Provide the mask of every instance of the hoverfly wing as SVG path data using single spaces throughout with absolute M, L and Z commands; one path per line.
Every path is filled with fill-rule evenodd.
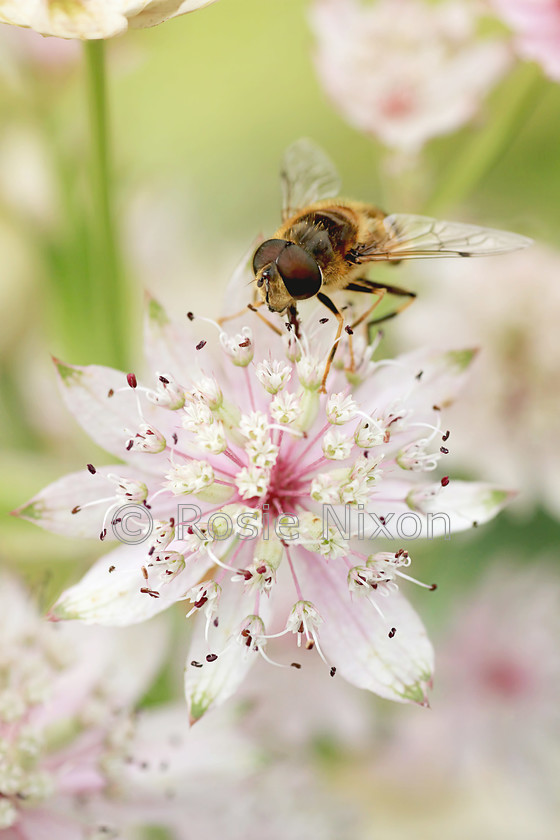
M 380 240 L 361 250 L 360 254 L 365 261 L 418 258 L 483 256 L 500 254 L 527 247 L 533 243 L 530 238 L 509 232 L 467 224 L 443 221 L 423 216 L 407 214 L 392 214 L 385 217 L 382 222 L 385 234 Z
M 308 138 L 301 138 L 293 143 L 287 148 L 282 161 L 281 172 L 282 204 L 282 216 L 284 221 L 301 209 L 310 204 L 321 199 L 333 197 L 339 194 L 340 188 L 340 178 L 335 166 L 326 153 L 316 144 Z

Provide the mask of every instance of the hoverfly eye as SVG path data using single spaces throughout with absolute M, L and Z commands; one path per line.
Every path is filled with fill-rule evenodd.
M 304 249 L 293 243 L 287 243 L 286 247 L 280 254 L 277 260 L 277 266 L 287 290 L 294 299 L 306 299 L 312 297 L 320 290 L 322 283 L 322 273 L 315 259 L 307 253 Z
M 261 244 L 256 251 L 253 258 L 253 270 L 255 275 L 268 264 L 275 262 L 288 243 L 284 240 L 278 239 L 270 239 Z

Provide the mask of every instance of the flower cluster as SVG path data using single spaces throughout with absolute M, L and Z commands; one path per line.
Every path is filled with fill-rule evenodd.
M 105 39 L 121 34 L 129 28 L 145 28 L 157 25 L 170 18 L 185 14 L 215 2 L 215 0 L 0 0 L 0 22 L 33 29 L 41 34 L 69 39 Z
M 213 720 L 213 730 L 185 738 L 185 711 L 169 705 L 138 714 L 133 707 L 152 682 L 167 644 L 166 627 L 157 621 L 143 627 L 112 632 L 99 628 L 76 627 L 44 623 L 21 584 L 4 574 L 0 579 L 0 603 L 3 619 L 0 635 L 0 834 L 8 840 L 38 840 L 45 837 L 81 840 L 121 838 L 120 829 L 146 821 L 166 823 L 172 818 L 170 798 L 181 793 L 186 782 L 191 789 L 204 774 L 214 773 L 214 781 L 230 781 L 245 774 L 253 758 L 243 740 Z M 216 738 L 210 750 L 207 737 Z
M 376 137 L 387 146 L 408 153 L 415 153 L 431 138 L 456 130 L 475 115 L 484 96 L 506 71 L 510 62 L 509 49 L 504 42 L 493 38 L 479 39 L 476 35 L 479 15 L 476 4 L 449 0 L 436 4 L 422 0 L 381 0 L 367 6 L 357 0 L 315 0 L 312 10 L 311 22 L 317 41 L 316 65 L 320 80 L 329 96 L 346 119 L 357 128 Z
M 192 721 L 233 694 L 258 656 L 274 662 L 271 647 L 276 636 L 295 636 L 298 661 L 275 663 L 298 668 L 314 648 L 331 672 L 391 700 L 425 702 L 433 667 L 433 653 L 421 621 L 400 591 L 400 583 L 410 580 L 409 534 L 431 536 L 429 528 L 459 530 L 489 519 L 508 501 L 509 492 L 487 485 L 442 479 L 425 482 L 424 473 L 435 469 L 448 452 L 449 431 L 441 425 L 442 409 L 454 399 L 474 351 L 418 352 L 393 360 L 373 361 L 375 346 L 347 333 L 323 395 L 320 387 L 334 325 L 314 309 L 306 323 L 287 324 L 285 331 L 274 332 L 248 311 L 239 327 L 224 329 L 215 322 L 189 314 L 181 328 L 174 324 L 155 300 L 150 301 L 147 321 L 147 353 L 154 375 L 143 386 L 134 375 L 98 367 L 77 368 L 56 362 L 65 401 L 92 438 L 126 464 L 88 469 L 57 481 L 24 506 L 18 514 L 58 533 L 126 542 L 100 559 L 79 583 L 64 592 L 52 609 L 52 618 L 115 626 L 143 621 L 178 601 L 185 602 L 188 616 L 198 614 L 185 673 L 185 689 Z M 379 553 L 368 538 L 380 533 L 396 541 L 390 552 Z

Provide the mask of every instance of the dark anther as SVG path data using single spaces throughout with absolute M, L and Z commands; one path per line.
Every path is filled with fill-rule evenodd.
M 292 667 L 299 670 L 302 667 L 300 663 L 296 662 L 292 662 L 291 664 L 290 662 L 291 667 Z
M 129 440 L 126 446 L 126 450 L 129 451 L 132 449 L 133 445 L 133 439 Z
M 345 332 L 349 335 L 353 335 L 353 331 L 351 327 L 350 326 L 346 326 L 345 328 Z
M 114 391 L 111 387 L 111 390 L 110 388 L 107 394 L 107 397 L 110 398 L 114 395 Z
M 80 513 L 81 507 L 78 505 L 76 505 L 71 511 L 72 514 L 77 514 L 79 511 Z
M 256 570 L 257 573 L 262 575 L 263 574 L 267 571 L 267 569 L 265 565 L 260 565 Z
M 108 570 L 110 574 L 111 573 L 115 570 L 116 567 L 113 565 L 111 565 Z
M 207 604 L 208 599 L 206 596 L 202 596 L 200 599 L 193 603 L 194 608 L 201 608 L 206 602 Z
M 388 635 L 389 638 L 393 638 L 395 636 L 396 632 L 396 628 L 394 627 L 392 627 L 389 632 Z
M 165 377 L 161 375 L 159 377 L 159 381 L 163 383 L 162 384 L 166 385 L 169 384 L 169 380 Z
M 477 521 L 473 521 L 472 526 L 473 527 L 475 528 L 478 527 L 478 523 Z
M 190 662 L 191 666 L 198 668 L 202 668 L 203 667 L 203 663 L 201 663 L 195 660 L 194 660 Z
M 238 345 L 241 348 L 245 348 L 250 346 L 251 342 L 250 338 L 248 338 L 246 339 Z
M 220 618 L 216 617 L 213 622 L 214 627 L 216 627 L 216 629 L 219 625 L 219 619 Z
M 448 476 L 444 476 L 441 480 L 441 485 L 444 487 L 448 486 L 450 480 Z
M 105 538 L 107 534 L 107 529 L 103 529 L 100 534 L 100 539 L 102 542 Z
M 96 468 L 91 464 L 87 464 L 87 468 L 89 472 L 93 475 L 94 474 L 96 474 Z
M 443 447 L 440 447 L 440 452 L 443 454 L 449 454 L 449 449 L 445 447 L 441 446 Z
M 136 377 L 134 373 L 130 373 L 128 374 L 127 375 L 127 381 L 129 386 L 134 390 L 137 386 L 137 381 Z
M 194 316 L 193 312 L 189 311 L 188 313 L 187 311 L 187 317 L 189 321 L 193 321 L 195 316 Z
M 176 432 L 174 432 L 172 436 L 173 441 L 176 446 L 178 442 L 178 436 Z
M 206 657 L 206 661 L 210 663 L 211 662 L 213 662 L 217 660 L 218 656 L 217 654 L 208 654 Z
M 429 591 L 435 591 L 437 588 L 437 584 L 431 584 L 429 588 Z
M 441 407 L 437 405 L 433 405 L 432 407 L 434 411 L 441 411 Z
M 442 437 L 442 441 L 445 442 L 447 441 L 450 435 L 450 431 L 448 429 L 445 434 Z
M 325 317 L 326 318 L 321 318 L 319 321 L 320 324 L 324 324 L 328 322 L 329 320 L 329 319 Z
M 334 665 L 330 670 L 330 676 L 333 677 L 335 676 L 336 672 L 336 668 Z
M 415 377 L 418 381 L 419 380 L 422 378 L 423 374 L 423 370 L 422 370 L 418 372 Z
M 155 590 L 150 589 L 147 587 L 142 587 L 139 591 L 143 594 L 147 594 L 151 597 L 155 598 L 159 598 L 160 596 L 159 592 Z
M 205 340 L 201 340 L 196 346 L 196 350 L 200 350 L 205 346 L 207 342 Z

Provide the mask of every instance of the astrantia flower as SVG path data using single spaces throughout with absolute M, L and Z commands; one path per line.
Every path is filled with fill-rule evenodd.
M 136 715 L 134 705 L 151 683 L 165 646 L 165 628 L 160 624 L 119 631 L 45 623 L 19 584 L 5 575 L 0 578 L 0 607 L 3 619 L 0 634 L 0 835 L 7 840 L 121 838 L 120 829 L 127 825 L 167 821 L 171 793 L 180 794 L 212 769 L 224 779 L 246 772 L 250 751 L 222 727 L 223 747 L 190 737 L 186 715 L 173 707 L 161 707 Z
M 441 424 L 442 409 L 453 399 L 474 351 L 420 352 L 382 363 L 372 361 L 373 349 L 355 335 L 351 355 L 347 337 L 322 395 L 320 387 L 334 323 L 316 311 L 298 337 L 293 329 L 273 332 L 249 311 L 238 326 L 221 329 L 216 322 L 191 315 L 179 329 L 153 299 L 149 306 L 147 338 L 149 360 L 155 372 L 141 385 L 135 375 L 98 367 L 79 368 L 56 363 L 65 400 L 92 438 L 108 451 L 123 458 L 125 465 L 87 469 L 57 481 L 22 508 L 19 514 L 54 532 L 127 542 L 99 560 L 78 584 L 65 591 L 53 608 L 53 617 L 109 625 L 125 625 L 146 619 L 179 600 L 197 620 L 186 670 L 185 686 L 191 717 L 197 719 L 233 693 L 257 657 L 272 658 L 271 638 L 293 635 L 298 668 L 314 648 L 331 672 L 387 698 L 424 703 L 432 671 L 432 650 L 421 622 L 400 591 L 410 580 L 409 538 L 467 528 L 494 515 L 508 499 L 508 492 L 485 485 L 421 478 L 446 457 L 448 432 Z M 382 555 L 366 539 L 379 534 L 394 538 L 394 548 Z
M 515 33 L 514 45 L 519 55 L 524 59 L 536 61 L 550 78 L 560 82 L 560 3 L 556 0 L 491 0 L 496 12 Z
M 0 0 L 0 23 L 6 23 L 33 29 L 42 34 L 63 38 L 94 39 L 108 38 L 120 34 L 130 28 L 144 28 L 156 25 L 170 18 L 185 14 L 215 2 L 215 0 Z
M 353 0 L 314 0 L 311 21 L 317 40 L 317 69 L 325 90 L 346 119 L 357 128 L 380 139 L 385 145 L 406 152 L 416 152 L 430 138 L 456 130 L 476 114 L 482 99 L 508 68 L 510 52 L 504 43 L 494 39 L 479 40 L 476 36 L 478 17 L 475 4 L 451 1 L 435 3 L 424 0 L 381 0 L 368 4 Z

